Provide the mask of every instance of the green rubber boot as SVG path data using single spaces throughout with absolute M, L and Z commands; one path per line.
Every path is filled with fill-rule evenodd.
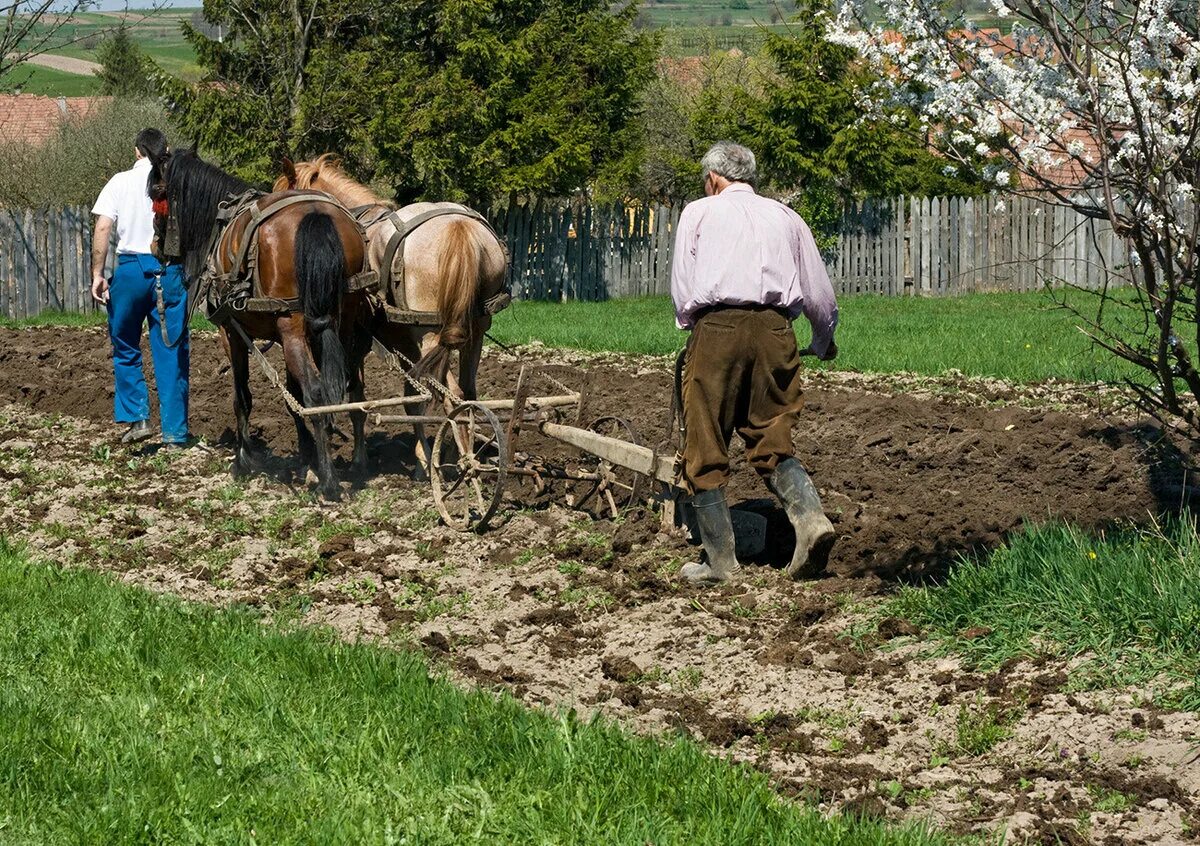
M 689 503 L 694 511 L 695 521 L 708 561 L 688 564 L 681 569 L 681 576 L 688 581 L 705 584 L 713 584 L 729 580 L 737 573 L 739 566 L 735 551 L 735 541 L 730 512 L 722 489 L 701 492 L 690 498 Z
M 796 535 L 796 545 L 792 560 L 785 571 L 794 579 L 812 578 L 820 574 L 827 565 L 829 552 L 836 538 L 833 525 L 824 514 L 818 493 L 809 476 L 797 460 L 790 458 L 780 463 L 767 481 L 768 486 L 782 502 Z

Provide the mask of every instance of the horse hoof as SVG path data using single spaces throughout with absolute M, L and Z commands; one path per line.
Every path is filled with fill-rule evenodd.
M 246 453 L 239 452 L 235 457 L 232 466 L 232 474 L 235 479 L 244 479 L 252 475 L 256 469 L 255 461 Z

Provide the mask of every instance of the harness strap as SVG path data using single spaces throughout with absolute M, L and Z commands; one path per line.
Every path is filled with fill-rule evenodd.
M 167 325 L 165 300 L 161 280 L 163 274 L 161 271 L 155 275 L 156 310 L 158 315 L 163 342 L 167 349 L 175 349 L 187 334 L 192 309 L 188 308 L 185 317 L 185 321 L 179 335 L 173 343 L 170 339 Z
M 259 209 L 256 204 L 258 197 L 253 198 L 255 203 L 249 205 L 250 216 L 240 244 L 228 271 L 223 275 L 226 281 L 230 281 L 240 276 L 248 254 L 254 241 L 254 234 L 263 221 L 286 208 L 303 202 L 319 202 L 331 204 L 345 210 L 344 206 L 331 196 L 320 192 L 310 191 L 278 199 Z M 242 207 L 234 214 L 231 220 L 245 212 L 245 203 L 240 203 Z
M 405 222 L 399 215 L 399 210 L 393 210 L 385 217 L 395 226 L 395 231 L 386 244 L 383 255 L 379 265 L 381 286 L 386 290 L 391 287 L 396 291 L 397 305 L 400 309 L 407 309 L 407 303 L 404 289 L 405 273 L 402 246 L 407 237 L 420 226 L 437 217 L 455 215 L 468 217 L 482 223 L 504 249 L 504 242 L 498 237 L 488 221 L 481 213 L 462 205 L 454 204 L 422 212 Z M 393 262 L 398 251 L 401 256 L 397 277 L 398 285 L 392 287 Z

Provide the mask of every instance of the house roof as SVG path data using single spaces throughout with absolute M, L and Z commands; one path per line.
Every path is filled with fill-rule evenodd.
M 108 97 L 54 97 L 26 94 L 0 94 L 0 142 L 22 142 L 37 146 L 44 144 L 53 138 L 62 122 L 68 118 L 84 118 L 112 99 Z

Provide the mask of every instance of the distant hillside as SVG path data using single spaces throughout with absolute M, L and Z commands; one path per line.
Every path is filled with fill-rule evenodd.
M 96 61 L 96 52 L 105 32 L 124 19 L 138 45 L 168 73 L 187 78 L 199 78 L 200 69 L 195 62 L 195 53 L 181 35 L 180 24 L 187 19 L 202 24 L 199 7 L 189 8 L 170 8 L 157 11 L 103 12 L 88 12 L 77 15 L 73 21 L 60 29 L 50 53 Z M 89 74 L 74 74 L 48 68 L 21 66 L 0 78 L 0 92 L 12 93 L 18 89 L 24 93 L 58 96 L 77 96 L 95 93 L 99 88 L 99 81 Z

